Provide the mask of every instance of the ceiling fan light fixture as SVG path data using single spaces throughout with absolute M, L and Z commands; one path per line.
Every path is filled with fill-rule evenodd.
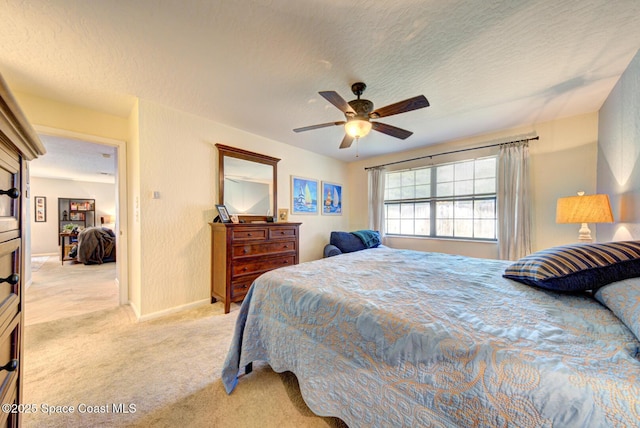
M 366 136 L 370 131 L 373 125 L 368 120 L 358 119 L 360 118 L 355 118 L 348 121 L 345 125 L 345 132 L 352 137 L 357 139 Z
M 322 91 L 318 93 L 344 114 L 345 120 L 325 123 L 292 129 L 295 133 L 333 126 L 345 126 L 345 135 L 339 147 L 341 149 L 349 148 L 354 140 L 358 142 L 359 138 L 366 136 L 372 129 L 380 133 L 404 140 L 414 133 L 388 124 L 375 121 L 371 123 L 370 119 L 377 119 L 428 107 L 429 103 L 424 95 L 417 96 L 374 110 L 374 104 L 369 100 L 361 98 L 366 86 L 363 82 L 357 82 L 352 85 L 352 91 L 358 98 L 348 102 L 335 91 Z

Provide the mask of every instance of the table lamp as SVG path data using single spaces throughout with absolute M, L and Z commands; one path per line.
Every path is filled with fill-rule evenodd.
M 560 198 L 557 200 L 556 217 L 556 223 L 577 223 L 581 224 L 579 231 L 579 241 L 584 242 L 592 242 L 591 232 L 587 223 L 611 223 L 614 221 L 608 195 L 604 194 L 584 195 L 584 192 L 578 192 L 578 196 Z

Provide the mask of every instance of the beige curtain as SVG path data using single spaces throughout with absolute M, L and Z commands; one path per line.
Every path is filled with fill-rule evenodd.
M 385 186 L 384 182 L 385 176 L 384 171 L 384 167 L 376 167 L 374 168 L 368 169 L 368 186 L 369 216 L 369 229 L 380 231 L 381 237 L 384 237 L 384 188 Z
M 529 154 L 528 141 L 506 144 L 501 146 L 499 154 L 498 173 L 498 224 L 499 258 L 506 260 L 516 260 L 531 253 L 531 199 L 529 177 Z

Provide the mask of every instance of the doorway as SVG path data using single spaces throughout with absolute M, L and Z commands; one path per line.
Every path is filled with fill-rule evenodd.
M 26 203 L 30 221 L 25 233 L 25 254 L 27 278 L 27 288 L 31 285 L 34 278 L 47 281 L 50 291 L 43 291 L 39 284 L 37 291 L 44 300 L 54 289 L 68 295 L 68 314 L 73 315 L 79 311 L 90 312 L 92 307 L 99 311 L 110 298 L 114 305 L 128 304 L 126 221 L 127 217 L 126 184 L 126 142 L 71 132 L 64 130 L 34 126 L 47 150 L 45 155 L 31 162 L 28 167 L 29 185 L 30 191 Z M 95 199 L 95 226 L 105 227 L 113 231 L 117 256 L 114 263 L 91 265 L 76 264 L 72 261 L 61 261 L 59 233 L 62 224 L 58 206 L 58 198 L 80 198 Z M 42 203 L 43 197 L 46 204 L 45 224 L 42 215 L 36 223 L 35 202 Z M 90 281 L 96 287 L 90 291 L 81 289 Z M 105 283 L 109 277 L 113 278 L 115 293 L 112 283 L 111 291 Z M 32 255 L 39 255 L 43 253 L 44 257 L 35 257 L 31 266 Z M 91 302 L 91 291 L 95 291 L 95 301 Z

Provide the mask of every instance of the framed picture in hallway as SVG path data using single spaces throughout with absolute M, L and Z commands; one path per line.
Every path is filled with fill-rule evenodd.
M 46 197 L 40 196 L 34 196 L 34 200 L 35 222 L 46 222 Z

